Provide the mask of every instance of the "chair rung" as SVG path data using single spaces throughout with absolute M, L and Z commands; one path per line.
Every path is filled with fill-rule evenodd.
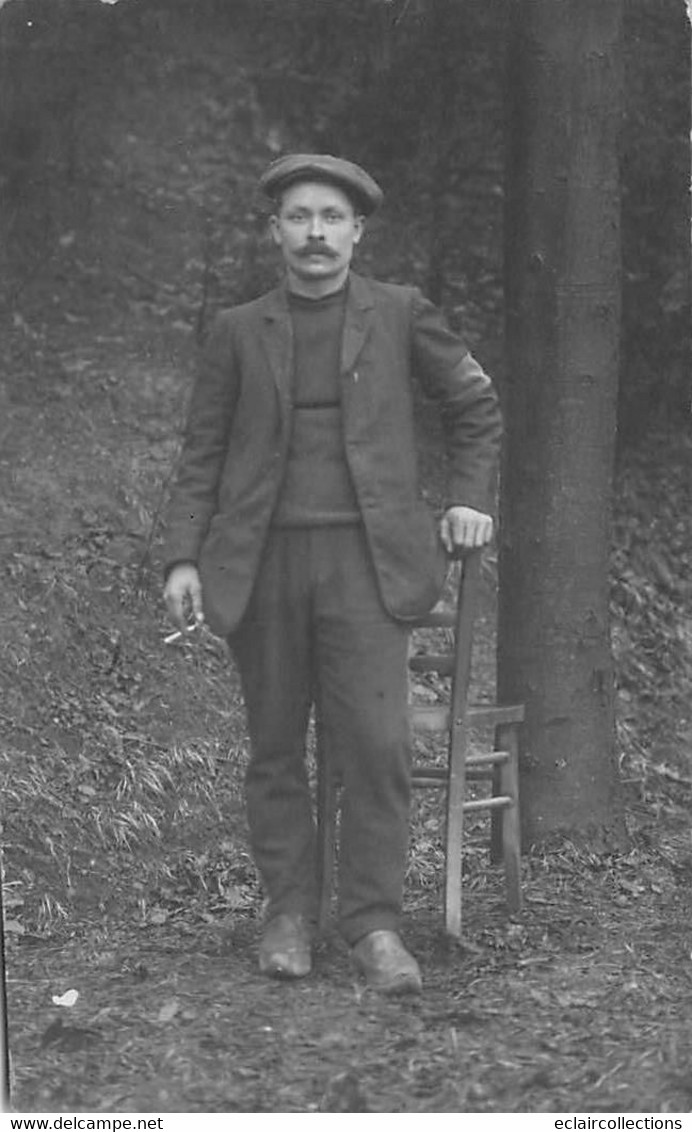
M 466 769 L 492 767 L 506 763 L 511 758 L 510 751 L 495 750 L 482 754 L 471 754 L 466 757 L 465 763 Z
M 524 705 L 488 705 L 481 704 L 471 706 L 467 709 L 466 720 L 475 725 L 520 723 L 524 717 Z M 412 726 L 422 731 L 440 732 L 448 730 L 450 725 L 450 709 L 448 705 L 414 705 L 410 705 L 410 718 Z
M 444 608 L 437 610 L 433 610 L 421 617 L 412 619 L 407 622 L 407 627 L 414 628 L 455 628 L 457 615 L 455 609 Z
M 435 788 L 446 788 L 448 780 L 446 774 L 440 775 L 431 775 L 424 772 L 417 772 L 411 781 L 412 787 L 416 789 Z M 467 781 L 475 783 L 480 782 L 486 782 L 489 780 L 487 772 L 483 772 L 477 769 L 471 769 L 466 776 Z
M 414 789 L 439 788 L 444 788 L 447 783 L 446 777 L 429 776 L 421 774 L 416 776 L 411 780 L 411 785 Z
M 507 795 L 499 795 L 483 799 L 471 800 L 463 802 L 463 811 L 472 811 L 484 809 L 493 809 L 506 808 L 515 805 L 515 799 Z
M 485 754 L 476 754 L 467 756 L 465 763 L 467 777 L 476 780 L 488 777 L 488 772 L 498 765 L 502 765 L 510 759 L 510 753 L 505 751 L 493 751 Z M 412 769 L 412 779 L 415 785 L 423 784 L 423 780 L 430 781 L 435 785 L 447 783 L 448 777 L 448 767 L 443 767 L 419 765 Z
M 411 725 L 417 730 L 435 732 L 444 732 L 449 730 L 450 710 L 447 705 L 414 705 L 409 708 Z
M 448 771 L 447 767 L 428 766 L 415 766 L 412 771 L 412 780 L 419 779 L 428 778 L 442 783 L 446 783 L 448 778 Z
M 498 725 L 505 724 L 520 723 L 524 721 L 525 715 L 525 711 L 523 703 L 516 705 L 491 705 L 487 707 L 484 705 L 478 705 L 470 707 L 469 712 L 470 716 L 474 719 L 474 713 L 487 714 L 487 722 Z
M 454 670 L 454 656 L 447 654 L 422 654 L 420 655 L 415 655 L 409 658 L 409 667 L 412 672 L 421 673 L 427 673 L 434 672 L 441 676 L 451 676 Z

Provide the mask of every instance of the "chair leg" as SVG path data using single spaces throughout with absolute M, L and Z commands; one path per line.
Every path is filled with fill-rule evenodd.
M 336 843 L 337 783 L 331 770 L 327 763 L 318 728 L 317 751 L 317 812 L 316 863 L 318 906 L 318 930 L 322 935 L 326 930 L 329 922 L 334 871 Z
M 497 865 L 503 862 L 503 831 L 505 811 L 498 809 L 492 809 L 491 814 L 490 857 L 490 865 Z M 496 797 L 502 795 L 501 767 L 495 764 L 492 771 L 492 796 Z M 501 737 L 503 729 L 498 727 L 496 734 L 495 750 L 506 750 Z
M 445 883 L 445 928 L 448 934 L 460 938 L 462 929 L 462 857 L 465 786 L 465 754 L 466 738 L 464 724 L 453 723 L 450 745 L 449 777 L 447 793 Z
M 501 811 L 502 823 L 501 827 L 502 845 L 502 855 L 504 863 L 508 906 L 512 912 L 520 912 L 522 905 L 521 874 L 521 841 L 520 826 L 518 758 L 519 750 L 517 725 L 510 725 L 502 729 L 502 749 L 509 752 L 510 758 L 500 767 L 499 786 L 502 793 L 513 798 L 513 804 Z

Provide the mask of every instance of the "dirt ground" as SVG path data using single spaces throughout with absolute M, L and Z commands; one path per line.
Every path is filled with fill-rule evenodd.
M 338 941 L 330 936 L 319 947 L 314 975 L 298 984 L 273 983 L 257 974 L 254 957 L 257 909 L 201 911 L 197 900 L 157 908 L 149 915 L 99 917 L 68 933 L 24 935 L 9 945 L 10 1034 L 14 1077 L 13 1102 L 18 1111 L 253 1112 L 686 1112 L 690 1108 L 690 995 L 689 868 L 683 876 L 659 852 L 606 862 L 566 852 L 527 865 L 524 913 L 508 920 L 496 877 L 468 893 L 465 939 L 460 946 L 443 937 L 436 892 L 412 894 L 406 918 L 406 936 L 424 966 L 426 991 L 420 1000 L 389 1002 L 363 989 Z M 53 996 L 79 991 L 73 1008 L 54 1005 Z
M 434 796 L 416 799 L 403 931 L 424 969 L 425 991 L 419 1000 L 391 1002 L 365 991 L 333 933 L 319 944 L 314 974 L 297 984 L 270 983 L 256 972 L 255 954 L 263 898 L 247 851 L 241 783 L 247 748 L 237 682 L 223 647 L 208 636 L 166 647 L 157 552 L 161 516 L 190 377 L 201 288 L 199 184 L 212 202 L 226 192 L 219 152 L 234 153 L 249 177 L 268 155 L 244 149 L 239 123 L 249 104 L 237 72 L 219 63 L 207 92 L 210 45 L 203 44 L 197 71 L 189 66 L 181 82 L 170 59 L 146 83 L 107 87 L 109 144 L 103 175 L 67 202 L 52 200 L 52 242 L 47 259 L 27 238 L 0 313 L 0 554 L 0 712 L 5 931 L 13 1107 L 20 1112 L 686 1112 L 692 1102 L 692 847 L 689 834 L 690 724 L 670 668 L 652 691 L 653 648 L 639 650 L 620 632 L 621 667 L 632 679 L 621 695 L 620 743 L 629 840 L 625 849 L 591 852 L 567 842 L 529 854 L 524 864 L 524 911 L 507 915 L 501 874 L 488 866 L 484 821 L 472 825 L 465 855 L 465 924 L 461 944 L 444 937 L 441 913 L 441 816 Z M 489 554 L 476 654 L 475 694 L 492 694 L 495 567 Z M 681 584 L 668 603 L 679 649 L 689 650 Z M 634 614 L 659 607 L 630 571 Z M 657 501 L 638 499 L 637 538 L 640 546 Z M 689 511 L 682 508 L 669 521 L 690 552 Z M 663 463 L 646 476 L 654 490 Z
M 61 945 L 25 942 L 22 955 L 11 955 L 11 1034 L 16 1080 L 14 1103 L 20 1111 L 251 1112 L 484 1112 L 611 1111 L 661 1112 L 689 1110 L 689 932 L 683 911 L 645 892 L 613 916 L 614 884 L 598 877 L 599 900 L 565 868 L 561 885 L 536 882 L 527 885 L 527 914 L 508 924 L 489 895 L 474 903 L 467 948 L 448 947 L 424 911 L 410 917 L 408 936 L 426 966 L 426 992 L 420 1001 L 394 1003 L 362 992 L 337 944 L 329 939 L 320 949 L 314 975 L 299 985 L 272 984 L 256 975 L 252 953 L 254 923 L 238 915 L 233 924 L 201 924 L 183 912 L 166 925 L 102 924 Z M 51 995 L 75 987 L 81 996 L 73 1011 L 51 1007 Z

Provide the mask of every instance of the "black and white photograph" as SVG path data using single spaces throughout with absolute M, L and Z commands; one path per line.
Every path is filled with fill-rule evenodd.
M 175 1129 L 226 1114 L 462 1114 L 472 1128 L 692 1130 L 692 106 L 692 0 L 0 0 L 0 1104 L 9 1128 L 84 1129 Z

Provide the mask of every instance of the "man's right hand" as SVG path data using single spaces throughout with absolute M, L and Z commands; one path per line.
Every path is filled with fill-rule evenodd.
M 183 562 L 174 566 L 169 574 L 164 587 L 164 598 L 168 614 L 178 629 L 185 634 L 192 626 L 204 623 L 204 616 L 202 606 L 202 587 L 197 567 L 192 563 Z

